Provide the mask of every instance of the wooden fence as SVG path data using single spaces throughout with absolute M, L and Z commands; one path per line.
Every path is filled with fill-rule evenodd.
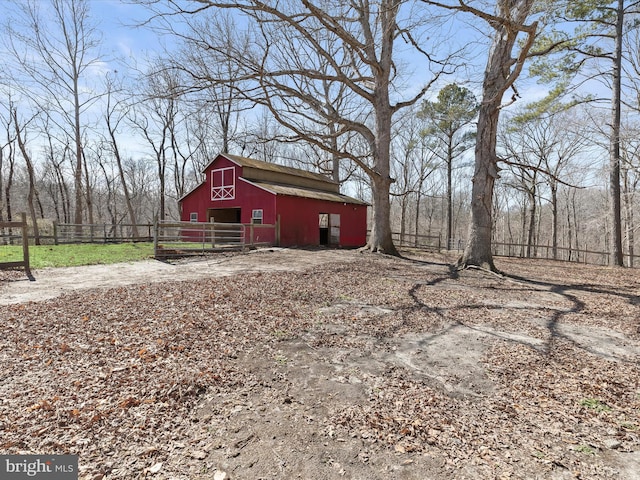
M 164 259 L 194 255 L 203 255 L 207 253 L 233 249 L 240 250 L 260 246 L 278 245 L 280 240 L 280 226 L 279 221 L 274 224 L 255 224 L 200 222 L 158 222 L 154 227 L 154 256 L 158 259 Z
M 0 230 L 9 229 L 7 236 L 12 236 L 12 230 L 17 229 L 21 231 L 21 235 L 20 237 L 22 245 L 22 260 L 18 261 L 9 261 L 0 263 L 0 269 L 13 268 L 24 268 L 26 274 L 30 280 L 34 280 L 30 270 L 29 253 L 28 226 L 25 213 L 21 213 L 21 221 L 0 222 Z
M 41 236 L 41 241 L 52 240 L 54 244 L 97 243 L 151 242 L 153 239 L 153 224 L 65 224 L 53 222 L 53 234 L 49 236 Z
M 424 235 L 409 233 L 392 232 L 392 240 L 397 247 L 408 247 L 439 251 L 442 249 L 441 241 L 441 237 L 434 235 Z M 368 237 L 372 231 L 368 230 L 367 235 Z
M 605 266 L 610 264 L 610 254 L 607 252 L 588 250 L 585 244 L 584 249 L 563 247 L 556 247 L 554 255 L 554 248 L 549 245 L 533 245 L 529 248 L 526 244 L 494 242 L 492 246 L 492 251 L 495 256 L 502 256 L 524 258 L 540 258 L 571 262 Z M 625 266 L 636 267 L 640 265 L 640 255 L 632 255 L 624 254 Z M 526 253 L 530 251 L 530 256 Z
M 494 242 L 492 247 L 493 256 L 500 256 L 522 258 L 532 258 L 545 259 L 605 266 L 610 264 L 610 254 L 606 252 L 589 250 L 586 245 L 582 249 L 578 248 L 556 247 L 554 256 L 554 248 L 549 245 L 532 245 L 530 249 L 531 254 L 527 255 L 528 248 L 527 244 Z M 402 235 L 398 232 L 392 232 L 392 238 L 397 247 L 409 247 L 440 251 L 446 248 L 440 236 L 418 235 L 407 233 Z M 450 239 L 447 246 L 449 250 L 463 251 L 466 245 L 465 239 Z M 640 267 L 640 255 L 632 255 L 624 254 L 625 265 L 629 267 Z

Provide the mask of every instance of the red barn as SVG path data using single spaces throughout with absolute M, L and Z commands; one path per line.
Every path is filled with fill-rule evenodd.
M 220 154 L 204 169 L 205 181 L 179 200 L 182 221 L 257 224 L 274 224 L 280 219 L 280 246 L 308 246 L 327 245 L 345 247 L 357 247 L 365 245 L 367 226 L 367 204 L 356 199 L 340 194 L 338 184 L 324 175 L 229 154 Z

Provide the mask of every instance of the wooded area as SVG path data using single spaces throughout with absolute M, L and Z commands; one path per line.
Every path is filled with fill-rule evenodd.
M 14 220 L 15 212 L 26 211 L 37 244 L 43 228 L 54 223 L 75 224 L 133 225 L 178 219 L 177 200 L 198 184 L 203 167 L 220 151 L 322 172 L 341 182 L 343 192 L 371 203 L 369 250 L 394 254 L 398 240 L 391 234 L 440 236 L 446 244 L 466 246 L 461 264 L 492 266 L 492 242 L 524 245 L 525 256 L 534 256 L 535 245 L 548 245 L 552 251 L 584 249 L 609 252 L 609 265 L 630 265 L 634 256 L 640 177 L 640 37 L 637 2 L 611 1 L 391 1 L 303 2 L 219 1 L 137 2 L 143 17 L 131 25 L 159 39 L 142 57 L 107 54 L 110 39 L 100 25 L 96 4 L 85 0 L 12 1 L 2 30 L 5 70 L 0 77 L 0 222 Z

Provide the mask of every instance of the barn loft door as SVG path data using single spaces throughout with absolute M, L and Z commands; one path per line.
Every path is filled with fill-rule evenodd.
M 330 245 L 336 245 L 336 246 L 340 244 L 340 214 L 329 214 L 329 224 L 330 234 L 329 241 Z

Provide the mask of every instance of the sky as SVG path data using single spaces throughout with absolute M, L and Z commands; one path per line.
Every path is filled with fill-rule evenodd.
M 141 62 L 152 53 L 158 51 L 164 40 L 148 28 L 141 24 L 149 18 L 149 10 L 142 6 L 118 0 L 90 0 L 92 11 L 95 15 L 96 26 L 103 33 L 104 51 L 107 60 L 117 65 L 117 57 Z
M 149 9 L 129 0 L 88 0 L 96 27 L 102 34 L 102 51 L 105 70 L 124 70 L 123 61 L 142 71 L 149 58 L 161 52 L 163 48 L 172 43 L 170 38 L 161 36 L 141 24 L 150 17 Z M 461 83 L 465 83 L 471 88 L 479 93 L 480 83 L 489 46 L 485 45 L 475 45 L 471 62 L 454 78 Z M 453 41 L 463 44 L 478 40 L 482 41 L 487 30 L 473 25 L 469 17 L 463 17 L 461 22 L 451 22 L 450 28 Z M 418 58 L 407 57 L 408 68 L 414 68 L 413 77 L 403 85 L 409 94 L 420 89 L 424 82 L 424 62 Z M 532 82 L 528 82 L 519 93 L 528 100 L 540 98 L 546 90 Z M 16 8 L 15 3 L 26 0 L 0 0 L 1 9 L 10 16 L 11 10 Z M 35 0 L 47 4 L 48 0 Z M 437 95 L 437 89 L 432 96 Z
M 128 1 L 118 0 L 88 0 L 95 25 L 102 37 L 101 61 L 94 69 L 95 83 L 102 82 L 106 73 L 116 71 L 125 75 L 132 65 L 139 71 L 144 71 L 146 63 L 154 56 L 161 53 L 164 47 L 173 45 L 171 38 L 162 36 L 142 25 L 149 17 L 151 13 L 146 7 Z M 465 84 L 479 95 L 480 84 L 488 47 L 478 44 L 474 48 L 473 64 L 467 64 L 466 68 L 460 69 L 457 78 L 448 78 L 438 87 L 434 88 L 427 98 L 436 96 L 440 88 L 453 79 Z M 413 75 L 403 85 L 400 94 L 408 98 L 425 84 L 424 60 L 420 58 L 406 57 L 407 68 L 413 69 Z M 465 43 L 464 39 L 471 35 L 482 40 L 486 32 L 478 29 L 467 23 L 452 22 L 450 33 L 455 36 L 458 43 Z M 519 91 L 522 97 L 522 102 L 539 99 L 547 90 L 531 81 L 524 85 L 519 81 Z M 0 5 L 5 13 L 11 14 L 11 10 L 16 8 L 15 3 L 26 0 L 0 0 Z M 136 141 L 132 140 L 129 145 L 129 150 L 135 150 Z M 46 5 L 49 0 L 34 0 Z

